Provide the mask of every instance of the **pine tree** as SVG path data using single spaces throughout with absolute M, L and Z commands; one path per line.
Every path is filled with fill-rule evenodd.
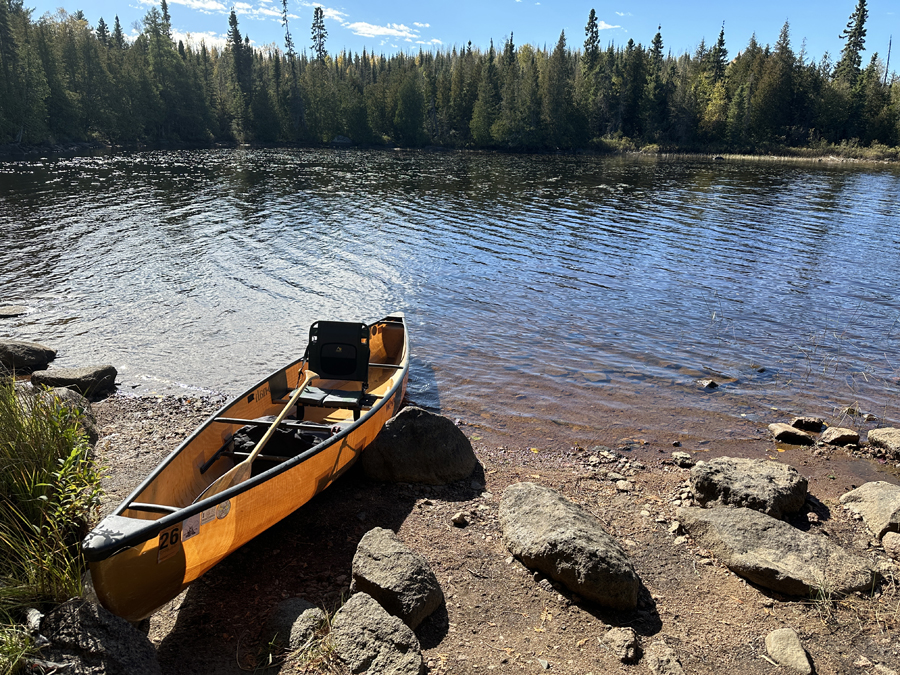
M 171 17 L 169 13 L 166 0 L 161 0 L 160 11 L 161 11 L 162 21 L 163 30 L 165 34 L 170 40 L 172 39 L 171 28 Z
M 861 53 L 865 48 L 866 29 L 865 25 L 868 15 L 866 0 L 858 0 L 858 4 L 850 17 L 846 28 L 839 37 L 847 42 L 841 52 L 841 58 L 835 69 L 835 79 L 844 81 L 851 85 L 855 84 L 860 73 L 861 59 Z
M 108 47 L 110 39 L 108 28 L 105 22 L 102 17 L 98 20 L 98 25 L 95 32 L 98 40 L 104 47 Z

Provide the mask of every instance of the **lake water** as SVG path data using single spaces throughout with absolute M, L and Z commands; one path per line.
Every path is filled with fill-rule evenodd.
M 900 168 L 861 165 L 366 151 L 221 149 L 110 154 L 3 162 L 0 172 L 0 304 L 25 304 L 29 314 L 0 322 L 0 337 L 38 341 L 59 348 L 58 367 L 112 362 L 125 392 L 172 392 L 186 387 L 236 393 L 302 351 L 310 322 L 320 318 L 373 320 L 396 309 L 407 313 L 412 341 L 411 399 L 498 430 L 511 421 L 565 426 L 586 443 L 598 434 L 604 414 L 639 416 L 642 408 L 703 410 L 752 419 L 769 412 L 825 414 L 853 404 L 888 421 L 900 421 Z M 721 385 L 712 392 L 696 383 L 709 377 Z

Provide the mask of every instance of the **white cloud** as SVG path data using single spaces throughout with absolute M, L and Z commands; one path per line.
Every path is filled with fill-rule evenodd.
M 228 8 L 222 3 L 215 0 L 172 0 L 171 4 L 184 6 L 190 9 L 206 13 L 223 13 L 228 11 Z
M 204 32 L 184 33 L 173 29 L 173 39 L 176 43 L 180 40 L 187 46 L 199 52 L 201 42 L 205 43 L 207 48 L 216 47 L 220 49 L 224 48 L 227 42 L 226 36 L 209 31 Z
M 615 14 L 619 16 L 625 17 L 626 16 L 634 16 L 630 13 L 625 13 L 616 11 Z
M 364 22 L 344 23 L 344 27 L 349 29 L 355 34 L 364 37 L 374 38 L 374 37 L 415 38 L 420 37 L 419 32 L 402 24 L 388 24 L 385 26 L 378 26 Z
M 431 24 L 426 23 L 422 23 L 414 22 L 413 25 L 418 28 L 429 28 Z
M 602 20 L 598 22 L 598 30 L 601 30 L 617 28 L 621 28 L 621 26 L 619 25 L 613 25 L 607 24 L 604 20 L 603 22 Z

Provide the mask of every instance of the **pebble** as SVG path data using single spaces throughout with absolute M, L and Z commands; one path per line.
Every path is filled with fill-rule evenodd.
M 464 512 L 458 512 L 452 516 L 452 522 L 454 526 L 460 527 L 464 527 L 469 524 L 468 518 Z

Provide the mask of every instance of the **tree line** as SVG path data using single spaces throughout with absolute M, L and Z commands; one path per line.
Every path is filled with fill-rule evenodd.
M 20 0 L 0 0 L 0 145 L 92 140 L 118 144 L 165 141 L 185 143 L 240 142 L 319 144 L 343 135 L 358 144 L 434 145 L 514 151 L 624 147 L 751 152 L 788 147 L 826 147 L 831 144 L 900 146 L 900 87 L 876 52 L 864 66 L 866 0 L 858 0 L 843 33 L 844 46 L 836 64 L 827 54 L 817 62 L 792 47 L 789 23 L 785 23 L 774 46 L 759 44 L 755 38 L 731 58 L 723 26 L 714 45 L 702 41 L 695 52 L 676 55 L 666 51 L 660 29 L 648 44 L 601 45 L 596 12 L 590 10 L 583 43 L 572 50 L 563 31 L 553 49 L 514 44 L 513 35 L 485 50 L 471 45 L 387 56 L 366 52 L 328 54 L 322 8 L 314 8 L 311 49 L 297 53 L 288 22 L 287 0 L 282 0 L 285 46 L 252 47 L 232 9 L 225 47 L 187 44 L 174 39 L 166 0 L 146 13 L 137 39 L 126 40 L 117 16 L 111 27 L 102 19 L 92 28 L 80 12 L 47 14 L 35 20 Z

